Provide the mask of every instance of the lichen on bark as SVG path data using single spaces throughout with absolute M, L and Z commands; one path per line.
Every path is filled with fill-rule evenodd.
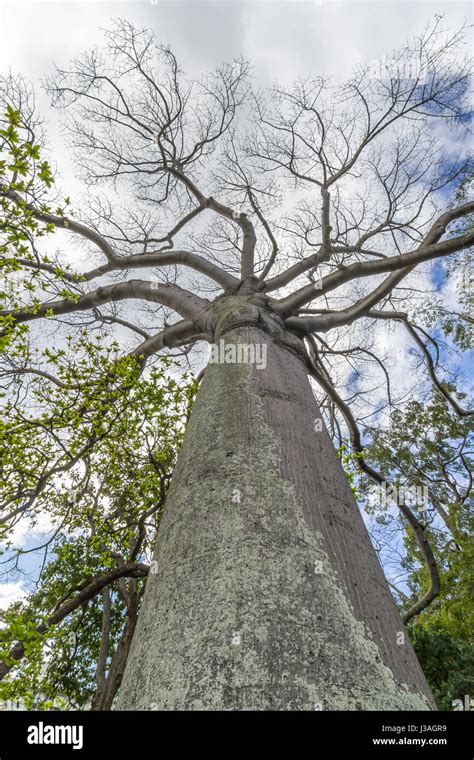
M 267 333 L 250 324 L 222 330 L 226 312 L 220 325 L 226 342 L 267 342 L 268 364 L 264 370 L 248 364 L 210 364 L 206 370 L 175 471 L 157 541 L 154 570 L 149 579 L 117 706 L 124 709 L 245 710 L 418 710 L 435 706 L 409 643 L 402 652 L 395 635 L 403 630 L 369 539 L 357 523 L 361 518 L 326 431 L 315 432 L 310 422 L 318 412 L 301 360 Z M 368 566 L 367 586 L 352 594 L 352 578 L 344 577 L 344 552 L 328 539 L 328 513 L 341 511 L 334 535 L 339 543 L 356 541 L 349 550 L 368 554 L 360 560 Z M 380 608 L 380 618 L 386 618 L 378 641 L 373 611 L 380 604 L 394 606 L 387 611 Z M 301 427 L 304 419 L 309 419 L 313 439 Z M 308 454 L 321 461 L 312 470 Z M 349 527 L 340 539 L 343 519 Z M 324 471 L 335 481 L 328 487 Z M 362 596 L 358 610 L 353 605 Z M 362 583 L 357 569 L 353 574 Z

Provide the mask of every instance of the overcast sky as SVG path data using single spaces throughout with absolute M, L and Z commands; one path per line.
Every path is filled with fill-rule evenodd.
M 0 72 L 22 73 L 34 83 L 38 92 L 41 78 L 53 70 L 54 64 L 65 67 L 71 58 L 103 41 L 102 29 L 109 27 L 112 20 L 121 16 L 139 26 L 153 29 L 159 42 L 170 45 L 184 71 L 192 78 L 240 55 L 253 63 L 256 84 L 267 85 L 276 79 L 289 82 L 300 76 L 328 75 L 342 80 L 350 74 L 356 64 L 388 57 L 408 39 L 420 33 L 437 15 L 444 15 L 446 27 L 458 28 L 465 20 L 472 21 L 472 3 L 445 0 L 441 2 L 400 0 L 386 1 L 290 0 L 281 3 L 270 0 L 254 0 L 250 2 L 227 0 L 124 0 L 115 3 L 98 0 L 53 0 L 49 2 L 42 0 L 0 0 Z M 49 100 L 39 97 L 39 109 L 46 122 L 50 143 L 54 145 L 54 158 L 70 195 L 77 189 L 71 180 L 72 166 L 57 129 L 57 113 L 49 109 Z
M 446 26 L 459 27 L 465 20 L 472 21 L 472 5 L 468 2 L 421 2 L 372 0 L 368 2 L 325 0 L 291 0 L 284 2 L 257 0 L 250 2 L 183 0 L 159 0 L 155 2 L 126 1 L 113 3 L 69 0 L 26 2 L 19 0 L 0 0 L 0 72 L 23 73 L 36 84 L 56 64 L 65 65 L 69 59 L 102 39 L 101 27 L 107 27 L 112 19 L 122 17 L 138 25 L 152 28 L 160 42 L 170 45 L 184 70 L 192 77 L 240 55 L 254 63 L 256 80 L 263 85 L 275 80 L 290 81 L 299 76 L 326 74 L 342 79 L 351 72 L 355 64 L 388 56 L 409 38 L 420 33 L 436 14 L 445 15 Z M 6 606 L 21 590 L 21 583 L 0 584 L 0 605 Z M 50 123 L 50 133 L 56 130 Z M 52 117 L 45 111 L 46 120 Z
M 72 56 L 101 39 L 100 27 L 107 26 L 110 20 L 119 16 L 154 29 L 160 42 L 171 45 L 186 72 L 193 74 L 241 54 L 255 64 L 257 76 L 263 80 L 292 79 L 297 75 L 326 73 L 337 76 L 349 73 L 355 63 L 387 55 L 408 37 L 417 33 L 437 14 L 444 14 L 447 24 L 455 26 L 472 17 L 472 4 L 468 2 L 421 2 L 372 0 L 368 2 L 325 0 L 289 0 L 285 2 L 258 0 L 251 2 L 183 0 L 159 0 L 155 2 L 75 2 L 71 0 L 26 2 L 19 0 L 2 0 L 0 7 L 0 69 L 12 68 L 34 79 L 49 71 L 53 63 L 64 63 Z

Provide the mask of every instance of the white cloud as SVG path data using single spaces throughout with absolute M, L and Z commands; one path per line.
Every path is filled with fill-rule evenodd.
M 23 519 L 18 522 L 11 534 L 9 534 L 9 539 L 14 546 L 20 546 L 24 544 L 25 540 L 33 539 L 39 536 L 48 534 L 52 532 L 54 525 L 49 514 L 46 512 L 39 512 L 34 522 L 31 520 Z
M 379 0 L 364 2 L 349 2 L 298 0 L 291 2 L 229 2 L 225 0 L 166 2 L 52 2 L 3 2 L 1 12 L 2 29 L 21 29 L 21 33 L 4 35 L 0 49 L 0 69 L 12 68 L 36 79 L 52 67 L 53 62 L 62 63 L 100 41 L 102 35 L 100 28 L 108 25 L 113 17 L 125 17 L 139 25 L 152 27 L 163 42 L 172 45 L 185 69 L 208 68 L 241 53 L 255 63 L 260 77 L 272 80 L 278 75 L 290 79 L 294 76 L 325 73 L 336 76 L 348 73 L 356 62 L 379 58 L 396 48 L 409 36 L 419 33 L 435 14 L 444 14 L 446 24 L 456 26 L 473 15 L 470 2 L 386 2 Z
M 16 582 L 0 583 L 0 609 L 7 609 L 13 602 L 22 598 L 27 595 L 20 580 Z

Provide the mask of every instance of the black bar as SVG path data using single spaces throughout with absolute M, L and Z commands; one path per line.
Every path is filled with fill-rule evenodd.
M 76 712 L 2 711 L 0 715 L 0 760 L 20 760 L 25 757 L 52 758 L 90 758 L 101 757 L 105 760 L 173 756 L 181 758 L 183 752 L 192 752 L 188 760 L 194 760 L 195 753 L 216 754 L 223 758 L 241 751 L 243 758 L 262 751 L 262 760 L 270 752 L 289 753 L 290 757 L 329 760 L 354 757 L 449 758 L 472 760 L 474 756 L 472 741 L 473 725 L 471 712 L 316 712 L 312 713 L 270 712 L 235 713 L 201 712 L 110 712 L 104 713 Z M 50 739 L 68 743 L 48 744 Z

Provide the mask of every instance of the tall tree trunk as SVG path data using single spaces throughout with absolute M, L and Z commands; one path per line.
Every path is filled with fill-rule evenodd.
M 267 346 L 266 368 L 244 363 L 211 363 L 206 370 L 175 471 L 159 532 L 153 567 L 150 573 L 117 704 L 119 709 L 244 710 L 416 710 L 436 707 L 402 623 L 362 518 L 315 401 L 302 357 L 277 338 L 251 325 L 234 328 L 225 333 L 225 345 L 256 344 Z

